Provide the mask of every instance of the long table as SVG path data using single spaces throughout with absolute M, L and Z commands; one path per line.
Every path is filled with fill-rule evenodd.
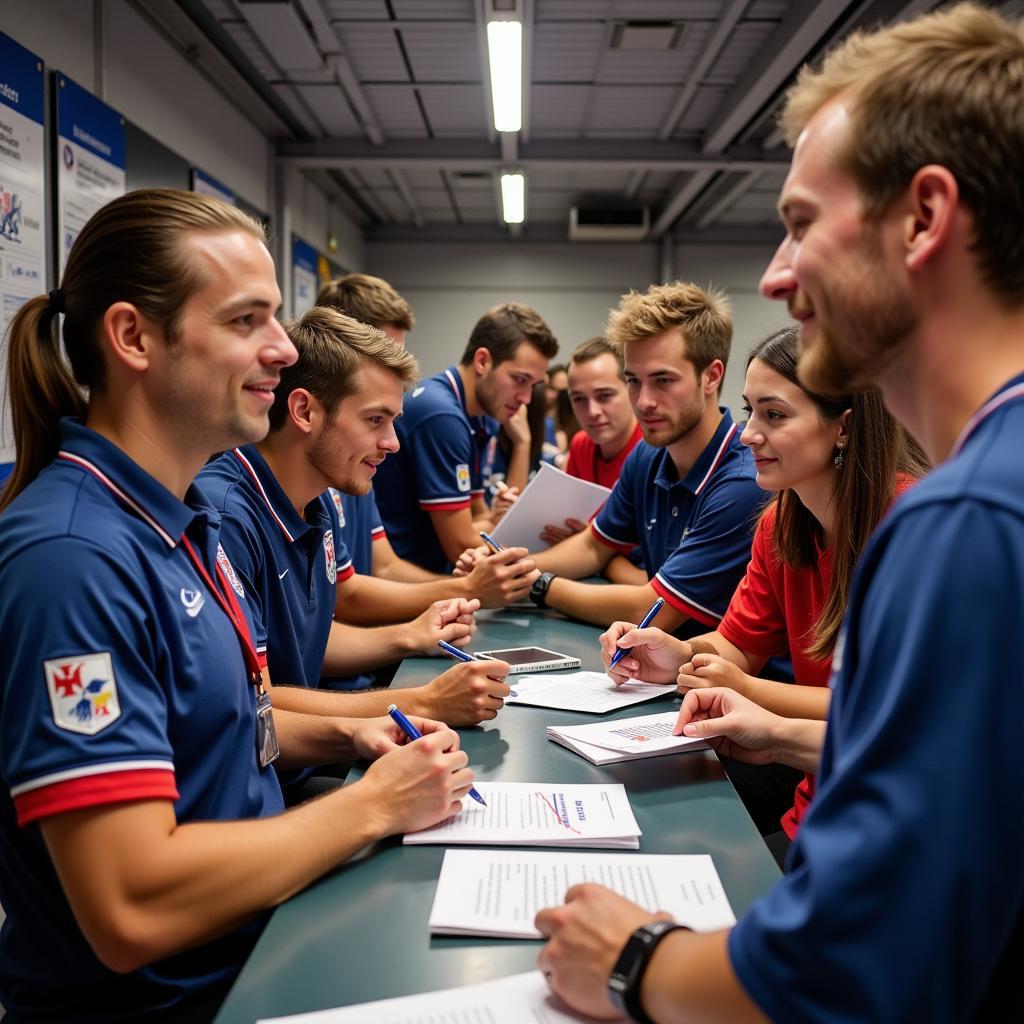
M 427 924 L 444 848 L 402 845 L 398 838 L 381 842 L 277 909 L 218 1015 L 216 1024 L 249 1024 L 258 1019 L 473 983 L 532 969 L 540 942 L 429 936 Z M 545 726 L 597 721 L 593 715 L 511 705 L 489 724 L 461 731 L 462 744 L 478 779 L 495 781 L 620 782 L 625 785 L 642 833 L 642 853 L 711 853 L 736 915 L 773 885 L 780 872 L 711 751 L 693 752 L 598 767 L 545 738 Z M 578 656 L 584 668 L 601 669 L 597 629 L 547 613 L 517 607 L 483 615 L 471 648 L 478 650 L 535 645 Z M 434 657 L 404 661 L 392 687 L 421 685 L 448 666 Z M 676 698 L 665 697 L 606 716 L 622 718 L 678 707 Z

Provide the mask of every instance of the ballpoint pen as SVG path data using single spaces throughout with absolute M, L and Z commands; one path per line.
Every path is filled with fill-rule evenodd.
M 438 640 L 437 645 L 442 651 L 459 660 L 465 662 L 494 660 L 489 658 L 483 658 L 469 654 L 443 640 Z M 496 677 L 488 676 L 488 678 L 498 682 L 503 682 L 506 680 Z M 510 696 L 516 697 L 517 693 L 510 689 Z
M 387 710 L 390 716 L 412 742 L 423 736 L 416 727 L 398 708 L 395 704 L 390 704 Z M 486 807 L 486 802 L 475 788 L 471 787 L 468 792 L 469 796 L 482 805 Z
M 646 628 L 658 613 L 665 602 L 663 598 L 658 597 L 642 620 L 636 628 L 641 629 Z M 619 647 L 613 656 L 608 666 L 609 669 L 618 664 L 632 648 L 623 648 Z
M 481 530 L 479 534 L 489 548 L 491 549 L 492 553 L 497 553 L 503 550 L 502 545 L 496 541 L 486 532 Z

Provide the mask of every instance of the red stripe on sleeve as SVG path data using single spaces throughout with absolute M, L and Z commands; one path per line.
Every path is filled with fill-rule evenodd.
M 660 596 L 664 598 L 667 603 L 681 613 L 699 622 L 712 628 L 716 628 L 721 620 L 690 604 L 667 588 L 655 576 L 650 582 L 653 590 Z
M 471 498 L 466 499 L 457 501 L 437 503 L 420 503 L 420 509 L 426 512 L 437 511 L 453 511 L 471 508 Z
M 162 769 L 134 769 L 69 779 L 23 793 L 14 799 L 19 826 L 24 826 L 34 821 L 57 814 L 89 807 L 149 799 L 177 800 L 179 796 L 173 771 Z
M 371 531 L 371 541 L 373 542 L 387 538 L 386 531 L 382 526 Z
M 633 550 L 637 545 L 632 543 L 626 544 L 613 541 L 600 533 L 596 528 L 592 519 L 590 523 L 590 529 L 593 536 L 602 544 L 622 553 L 627 554 Z
M 353 565 L 350 563 L 345 567 L 337 571 L 337 582 L 343 582 L 355 575 L 355 570 Z

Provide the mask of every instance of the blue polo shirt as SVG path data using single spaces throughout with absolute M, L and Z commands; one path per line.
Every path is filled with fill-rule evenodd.
M 180 539 L 186 533 L 213 579 L 218 561 L 234 587 L 239 583 L 220 550 L 220 520 L 195 486 L 182 503 L 113 444 L 74 420 L 63 420 L 60 454 L 0 517 L 0 631 L 5 643 L 0 683 L 0 897 L 8 916 L 0 935 L 0 1000 L 14 1019 L 96 1021 L 154 1019 L 160 1010 L 186 1012 L 195 1000 L 231 983 L 263 926 L 264 916 L 225 936 L 123 976 L 101 965 L 78 929 L 36 822 L 62 812 L 135 800 L 172 800 L 177 822 L 233 820 L 276 814 L 284 808 L 275 771 L 258 767 L 254 696 L 233 626 L 203 582 Z
M 771 1019 L 794 1021 L 952 1021 L 1024 1019 L 1024 801 L 1024 464 L 1024 374 L 996 395 L 958 452 L 900 498 L 865 550 L 855 576 L 847 619 L 833 661 L 833 698 L 815 799 L 801 827 L 781 882 L 740 921 L 729 938 L 729 957 L 744 988 Z
M 681 481 L 668 450 L 639 442 L 627 458 L 611 495 L 590 525 L 594 535 L 601 542 L 627 554 L 639 543 L 648 571 L 655 570 L 651 586 L 667 603 L 690 618 L 677 633 L 684 638 L 716 628 L 748 564 L 756 519 L 768 495 L 756 484 L 753 458 L 748 448 L 739 443 L 739 429 L 726 408 L 721 421 L 708 445 Z
M 395 422 L 401 450 L 388 456 L 378 469 L 373 488 L 388 536 L 398 556 L 439 574 L 450 571 L 451 566 L 438 540 L 428 513 L 432 510 L 450 511 L 470 508 L 472 497 L 483 497 L 483 459 L 487 441 L 497 430 L 497 422 L 486 416 L 469 416 L 466 410 L 466 396 L 456 365 L 422 382 L 405 400 L 403 416 Z
M 197 480 L 222 519 L 222 541 L 248 596 L 253 613 L 257 649 L 265 655 L 272 684 L 318 687 L 335 606 L 336 579 L 353 575 L 352 561 L 341 539 L 335 507 L 327 492 L 318 496 L 299 514 L 255 446 L 245 446 L 225 453 L 205 466 Z
M 331 488 L 329 492 L 337 514 L 341 537 L 351 557 L 354 571 L 360 575 L 372 576 L 372 544 L 387 537 L 372 489 L 364 495 L 353 495 Z

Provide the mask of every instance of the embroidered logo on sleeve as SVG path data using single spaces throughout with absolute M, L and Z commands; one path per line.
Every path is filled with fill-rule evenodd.
M 115 722 L 121 713 L 110 653 L 103 652 L 77 657 L 47 660 L 43 666 L 55 724 L 62 729 L 88 735 L 96 734 Z
M 202 592 L 185 588 L 181 588 L 179 596 L 182 604 L 188 616 L 194 618 L 198 615 L 205 603 L 205 598 Z
M 219 566 L 235 592 L 241 597 L 245 596 L 244 589 L 227 556 L 221 545 L 218 543 L 216 559 Z
M 339 527 L 343 529 L 346 525 L 344 510 L 340 492 L 334 488 L 330 488 L 329 492 L 337 513 L 339 522 Z
M 413 390 L 410 397 L 415 398 L 419 397 L 425 391 L 425 387 L 419 386 Z
M 332 584 L 336 583 L 337 575 L 337 567 L 333 535 L 333 531 L 324 531 L 323 544 L 325 555 L 326 573 L 328 581 Z
M 457 487 L 461 492 L 469 492 L 471 487 L 470 474 L 468 464 L 459 464 L 455 467 Z

